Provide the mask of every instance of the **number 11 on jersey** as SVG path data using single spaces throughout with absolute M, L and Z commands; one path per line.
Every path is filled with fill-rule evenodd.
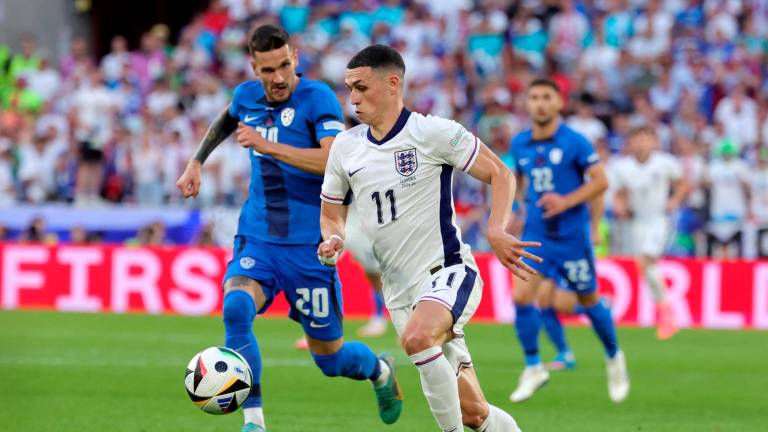
M 394 190 L 390 189 L 385 192 L 385 196 L 390 202 L 391 220 L 396 222 L 397 218 L 397 214 L 396 201 L 394 193 Z M 378 224 L 384 224 L 382 207 L 382 203 L 380 194 L 378 191 L 371 195 L 372 199 L 376 204 L 377 208 L 377 212 Z

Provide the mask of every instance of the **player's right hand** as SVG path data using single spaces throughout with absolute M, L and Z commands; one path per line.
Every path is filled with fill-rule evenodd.
M 327 240 L 321 243 L 318 247 L 317 255 L 319 260 L 323 265 L 330 266 L 335 266 L 340 255 L 344 247 L 344 241 L 339 235 L 333 235 Z
M 509 269 L 514 274 L 521 279 L 528 281 L 530 275 L 537 275 L 538 272 L 525 263 L 522 258 L 526 258 L 541 263 L 543 259 L 525 250 L 525 248 L 542 246 L 540 242 L 529 242 L 520 240 L 512 235 L 502 231 L 489 231 L 487 236 L 490 244 L 494 252 L 503 265 Z
M 183 174 L 179 178 L 176 183 L 176 187 L 180 190 L 184 198 L 195 197 L 197 196 L 200 190 L 201 180 L 201 163 L 195 160 L 191 160 L 187 165 Z

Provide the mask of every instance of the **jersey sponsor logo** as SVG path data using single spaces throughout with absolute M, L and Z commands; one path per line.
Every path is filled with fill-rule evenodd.
M 353 171 L 348 171 L 348 175 L 350 178 L 354 176 L 357 173 L 366 168 L 364 166 Z
M 256 262 L 254 258 L 250 257 L 242 257 L 239 262 L 241 267 L 244 269 L 250 269 L 254 267 Z
M 394 152 L 396 171 L 403 176 L 407 177 L 415 173 L 418 167 L 416 148 Z
M 310 327 L 313 328 L 319 329 L 320 328 L 324 328 L 330 326 L 330 323 L 322 324 L 320 324 L 314 321 L 310 321 Z
M 322 124 L 322 125 L 325 130 L 335 130 L 344 131 L 345 129 L 345 124 L 339 121 L 327 121 Z
M 293 108 L 287 107 L 281 111 L 281 121 L 284 127 L 289 127 L 292 123 L 293 120 L 295 116 L 295 111 Z
M 551 150 L 549 154 L 549 158 L 552 163 L 552 164 L 557 165 L 562 161 L 563 157 L 563 152 L 560 148 L 555 148 Z

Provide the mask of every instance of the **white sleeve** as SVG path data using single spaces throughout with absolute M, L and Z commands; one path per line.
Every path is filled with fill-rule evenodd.
M 349 180 L 348 175 L 344 170 L 341 162 L 342 152 L 339 148 L 339 142 L 332 144 L 326 167 L 321 192 L 320 198 L 324 201 L 334 204 L 349 205 L 348 195 L 350 192 Z
M 466 172 L 470 170 L 480 152 L 480 142 L 474 135 L 457 122 L 429 115 L 425 119 L 425 123 L 422 127 L 423 133 L 426 140 L 425 144 L 438 158 L 450 165 L 458 168 Z
M 684 173 L 683 172 L 682 164 L 680 163 L 679 159 L 669 154 L 668 159 L 668 172 L 670 177 L 674 182 L 682 178 Z

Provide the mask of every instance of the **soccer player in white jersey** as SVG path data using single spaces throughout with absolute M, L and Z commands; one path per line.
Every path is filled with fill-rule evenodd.
M 322 191 L 321 228 L 325 241 L 317 248 L 320 259 L 331 264 L 344 247 L 346 208 L 343 204 L 352 196 L 363 230 L 371 241 L 383 275 L 385 302 L 404 349 L 419 372 L 424 395 L 442 431 L 462 432 L 465 425 L 477 431 L 494 432 L 513 432 L 519 430 L 512 416 L 486 402 L 472 366 L 472 360 L 463 336 L 463 328 L 478 307 L 482 292 L 482 281 L 469 247 L 463 243 L 456 223 L 451 188 L 453 170 L 459 169 L 492 186 L 492 205 L 487 231 L 490 244 L 502 263 L 521 278 L 535 272 L 521 259 L 540 260 L 523 249 L 539 244 L 521 241 L 506 232 L 514 197 L 515 181 L 509 169 L 484 145 L 461 125 L 451 120 L 411 113 L 403 106 L 403 79 L 405 68 L 402 58 L 393 48 L 374 44 L 360 52 L 347 64 L 345 83 L 351 91 L 351 101 L 362 124 L 339 135 L 334 142 L 327 166 Z
M 657 150 L 658 142 L 654 129 L 647 127 L 641 127 L 631 131 L 628 138 L 629 155 L 617 162 L 615 206 L 617 216 L 631 219 L 632 245 L 641 272 L 654 297 L 657 306 L 659 317 L 657 328 L 657 337 L 662 340 L 669 339 L 677 332 L 677 325 L 673 313 L 666 299 L 667 284 L 658 272 L 657 263 L 667 246 L 671 230 L 670 215 L 678 208 L 685 197 L 688 189 L 681 165 L 674 156 Z

